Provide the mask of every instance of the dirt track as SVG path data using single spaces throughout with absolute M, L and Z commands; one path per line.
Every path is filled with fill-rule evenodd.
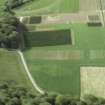
M 75 22 L 79 23 L 77 22 L 81 23 L 79 22 L 86 23 L 87 23 L 88 19 L 88 15 L 97 15 L 101 16 L 99 9 L 98 11 L 90 11 L 84 12 L 84 11 L 76 13 L 64 14 L 60 14 L 56 16 L 43 16 L 42 19 L 42 23 L 46 23 L 44 24 L 49 23 L 64 23 Z
M 27 74 L 30 80 L 34 87 L 40 94 L 44 94 L 44 92 L 37 84 L 35 80 L 35 78 L 34 80 L 30 73 L 27 65 L 22 52 L 20 51 L 16 52 L 19 54 L 24 67 Z
M 55 23 L 65 23 L 69 24 L 71 22 L 87 23 L 88 17 L 88 15 L 99 15 L 103 23 L 103 18 L 102 13 L 100 9 L 100 0 L 85 0 L 85 2 L 84 4 L 84 0 L 80 0 L 79 7 L 80 7 L 78 12 L 74 13 L 65 13 L 53 15 L 43 15 L 42 18 L 42 24 Z
M 49 16 L 51 15 L 47 16 L 44 16 L 42 20 L 42 23 L 62 23 L 67 22 L 65 23 L 74 22 L 82 22 L 86 23 L 87 21 L 88 14 L 89 15 L 100 15 L 98 16 L 102 17 L 100 11 L 100 0 L 84 0 L 80 0 L 79 7 L 80 7 L 78 12 L 76 13 L 61 14 L 59 14 L 56 16 Z M 85 3 L 83 2 L 85 1 Z

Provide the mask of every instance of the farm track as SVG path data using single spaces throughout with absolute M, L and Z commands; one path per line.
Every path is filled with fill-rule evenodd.
M 19 56 L 20 55 L 22 63 L 23 63 L 25 70 L 30 80 L 34 87 L 40 94 L 44 94 L 45 92 L 41 89 L 40 88 L 37 84 L 35 80 L 35 78 L 34 80 L 30 73 L 29 69 L 26 63 L 23 53 L 20 51 L 18 51 Z
M 60 14 L 56 16 L 43 16 L 42 21 L 42 23 L 61 23 L 68 22 L 66 23 L 73 22 L 86 22 L 87 18 L 86 14 L 85 16 L 84 13 L 71 13 L 69 14 Z
M 83 5 L 85 7 L 81 7 L 80 12 L 77 13 L 63 14 L 58 15 L 60 14 L 53 16 L 48 15 L 50 16 L 42 16 L 44 17 L 42 21 L 43 24 L 52 23 L 65 23 L 65 21 L 68 25 L 69 23 L 70 22 L 82 22 L 86 23 L 87 21 L 88 14 L 89 15 L 99 15 L 101 19 L 101 20 L 103 23 L 104 25 L 104 21 L 103 12 L 105 12 L 105 11 L 102 10 L 100 6 L 101 5 L 98 5 L 97 1 L 99 2 L 99 0 L 94 0 L 93 1 L 91 0 L 89 3 L 89 0 L 86 1 L 88 2 L 85 6 L 83 2 Z M 39 92 L 42 94 L 45 93 L 41 90 L 40 89 L 37 85 L 35 82 L 34 84 L 35 80 L 33 80 L 32 76 L 30 77 L 30 76 L 28 77 L 32 79 L 30 79 L 34 86 L 38 91 Z M 91 1 L 91 4 L 94 4 L 94 8 L 93 6 L 92 8 L 93 5 L 89 5 L 90 3 Z M 20 20 L 21 22 L 23 18 L 21 18 Z M 82 0 L 80 1 L 85 1 L 83 0 Z M 27 73 L 28 75 L 30 74 L 28 73 Z M 85 79 L 87 79 L 86 77 Z M 95 3 L 92 3 L 93 2 Z M 29 70 L 28 71 L 29 73 Z
M 104 25 L 104 21 L 101 7 L 100 0 L 85 0 L 85 2 L 84 4 L 84 0 L 80 0 L 79 5 L 80 5 L 80 9 L 79 12 L 71 13 L 59 13 L 59 11 L 56 11 L 55 14 L 52 14 L 42 15 L 42 24 L 55 23 L 65 23 L 69 24 L 69 22 L 74 22 L 72 23 L 77 22 L 87 23 L 88 19 L 88 15 L 99 15 L 102 22 Z M 48 9 L 52 7 L 56 4 L 54 3 L 50 5 L 46 7 L 45 7 L 41 9 L 49 10 L 51 9 Z M 26 12 L 26 14 L 30 12 L 34 13 L 36 10 L 35 10 L 31 11 L 24 11 L 24 13 Z M 58 0 L 57 4 L 59 4 L 59 0 Z M 40 9 L 39 9 L 36 11 L 40 11 Z
M 64 22 L 69 23 L 70 22 L 77 23 L 75 22 L 79 23 L 77 22 L 81 23 L 79 22 L 86 23 L 87 23 L 88 17 L 90 15 L 97 15 L 101 16 L 101 11 L 99 10 L 95 11 L 85 11 L 87 12 L 83 11 L 76 13 L 64 14 L 66 13 L 62 14 L 59 14 L 55 16 L 49 16 L 51 15 L 47 16 L 43 16 L 42 19 L 42 24 L 45 23 L 45 24 L 50 23 L 66 23 Z
M 42 18 L 42 23 L 41 24 L 57 23 L 65 23 L 69 24 L 70 22 L 74 23 L 78 22 L 77 23 L 83 22 L 81 23 L 87 23 L 88 17 L 87 19 L 88 15 L 97 15 L 101 16 L 100 12 L 101 14 L 101 11 L 99 10 L 95 11 L 88 12 L 90 11 L 87 12 L 83 12 L 73 13 L 68 14 L 68 13 L 53 15 L 43 15 Z M 22 17 L 20 17 L 20 18 L 21 23 L 23 19 L 24 17 L 24 16 Z M 25 16 L 27 17 L 28 17 L 30 16 Z
M 100 6 L 101 14 L 103 25 L 104 26 L 105 26 L 104 13 L 102 3 L 102 1 L 100 0 Z

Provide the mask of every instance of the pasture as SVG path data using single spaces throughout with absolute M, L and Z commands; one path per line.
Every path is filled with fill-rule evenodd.
M 63 13 L 76 12 L 79 10 L 79 0 L 53 0 L 55 1 L 51 0 L 44 0 L 46 1 L 40 0 L 35 0 L 31 2 L 24 5 L 23 6 L 16 9 L 15 10 L 17 14 L 17 15 L 22 16 L 26 15 L 29 16 L 36 15 L 55 14 Z
M 32 47 L 24 52 L 25 57 L 29 68 L 32 75 L 35 79 L 40 87 L 46 91 L 54 91 L 59 92 L 65 94 L 71 94 L 72 96 L 79 97 L 82 90 L 81 91 L 80 85 L 81 87 L 80 74 L 80 67 L 83 66 L 100 66 L 104 67 L 105 64 L 104 57 L 101 56 L 104 56 L 105 44 L 105 32 L 104 27 L 88 27 L 88 25 L 84 24 L 77 23 L 75 24 L 58 24 L 48 25 L 49 29 L 55 28 L 58 29 L 63 29 L 63 28 L 67 29 L 67 28 L 73 31 L 74 41 L 75 39 L 75 44 L 73 45 L 69 44 L 65 45 L 48 46 L 38 47 Z M 43 26 L 36 25 L 36 30 L 37 28 L 40 29 L 47 29 L 47 25 Z
M 6 50 L 0 49 L 0 83 L 2 83 L 4 81 L 13 81 L 17 82 L 17 84 L 24 86 L 28 88 L 33 89 L 32 85 L 28 78 L 23 66 L 21 62 L 20 56 L 19 56 L 17 52 L 13 51 L 15 52 L 10 52 Z

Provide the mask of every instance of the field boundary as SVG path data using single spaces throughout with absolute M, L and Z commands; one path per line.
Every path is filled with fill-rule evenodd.
M 29 69 L 25 60 L 23 53 L 21 51 L 17 51 L 21 58 L 21 60 L 24 66 L 26 72 L 30 80 L 34 87 L 40 94 L 44 94 L 45 93 L 37 84 L 35 80 L 35 78 L 34 80 L 31 74 L 30 75 Z

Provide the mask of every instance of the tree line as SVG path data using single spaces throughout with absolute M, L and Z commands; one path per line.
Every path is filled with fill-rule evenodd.
M 15 47 L 13 48 L 18 48 L 18 34 L 19 34 L 17 30 L 19 23 L 19 21 L 15 16 L 11 15 L 6 15 L 0 18 L 0 46 L 4 48 L 10 48 Z
M 24 4 L 28 3 L 29 2 L 34 0 L 7 0 L 4 5 L 4 10 L 7 11 L 11 11 L 11 9 L 13 9 L 23 5 Z
M 47 93 L 42 95 L 40 94 L 34 94 L 34 93 L 29 91 L 25 86 L 22 86 L 18 84 L 14 81 L 5 81 L 0 84 L 0 105 L 105 105 L 105 99 L 96 97 L 92 95 L 86 95 L 84 98 L 84 100 L 81 100 L 77 98 L 72 97 L 69 95 L 63 95 L 56 93 Z
M 10 48 L 15 49 L 19 48 L 19 46 L 24 46 L 19 44 L 23 43 L 22 42 L 24 38 L 23 37 L 22 27 L 25 28 L 25 26 L 21 24 L 18 18 L 16 17 L 14 11 L 13 13 L 13 9 L 22 5 L 29 2 L 34 1 L 32 0 L 6 0 L 5 4 L 4 5 L 4 9 L 2 11 L 2 15 L 0 17 L 0 47 L 6 48 Z

